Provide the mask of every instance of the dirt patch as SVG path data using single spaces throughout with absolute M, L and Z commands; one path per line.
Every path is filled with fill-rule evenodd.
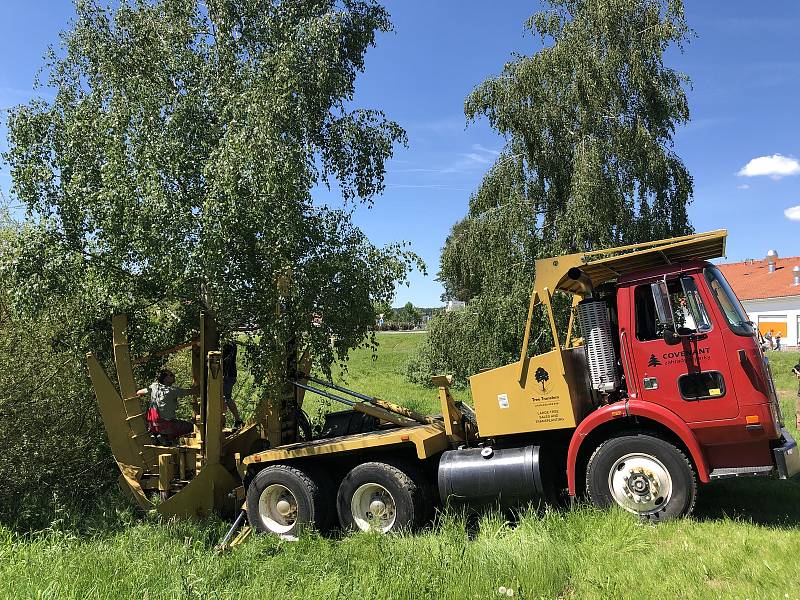
M 706 584 L 712 589 L 717 590 L 721 590 L 726 587 L 726 583 L 720 579 L 711 578 L 706 581 Z

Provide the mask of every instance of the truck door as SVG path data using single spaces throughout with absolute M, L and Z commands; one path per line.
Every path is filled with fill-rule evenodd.
M 739 411 L 720 326 L 712 321 L 698 288 L 698 275 L 682 274 L 665 281 L 674 321 L 674 333 L 665 335 L 665 326 L 659 319 L 651 281 L 633 287 L 632 318 L 636 334 L 630 339 L 636 378 L 635 386 L 643 400 L 664 406 L 678 415 L 687 423 L 736 418 Z M 658 285 L 664 286 L 664 279 Z

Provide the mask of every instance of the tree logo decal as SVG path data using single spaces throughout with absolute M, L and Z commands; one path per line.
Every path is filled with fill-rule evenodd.
M 651 354 L 651 356 L 648 363 L 648 366 L 652 367 L 659 366 L 662 364 L 659 360 L 655 355 L 656 354 Z
M 535 372 L 534 376 L 537 382 L 541 383 L 543 393 L 545 390 L 545 382 L 549 381 L 549 375 L 547 371 L 543 367 L 539 367 Z

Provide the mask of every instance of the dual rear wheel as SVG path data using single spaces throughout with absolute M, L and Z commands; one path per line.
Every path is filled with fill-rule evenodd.
M 321 530 L 326 529 L 331 519 L 331 512 L 328 500 L 329 493 L 329 485 L 324 473 L 307 468 L 301 469 L 288 465 L 279 464 L 270 466 L 260 471 L 250 483 L 247 490 L 247 506 L 248 520 L 257 530 L 280 535 L 296 536 L 304 527 L 314 527 Z
M 341 526 L 346 529 L 367 531 L 376 530 L 384 533 L 401 529 L 412 530 L 421 527 L 427 519 L 431 505 L 428 492 L 428 484 L 423 472 L 413 463 L 366 462 L 357 466 L 348 473 L 339 486 L 336 501 L 338 515 Z
M 248 519 L 258 530 L 280 535 L 297 535 L 303 528 L 311 526 L 322 531 L 329 528 L 337 516 L 340 525 L 346 530 L 378 531 L 383 533 L 404 529 L 416 529 L 424 523 L 429 513 L 428 483 L 422 471 L 413 463 L 397 462 L 367 462 L 354 467 L 344 478 L 336 492 L 327 473 L 307 466 L 273 465 L 262 469 L 249 485 L 247 495 Z

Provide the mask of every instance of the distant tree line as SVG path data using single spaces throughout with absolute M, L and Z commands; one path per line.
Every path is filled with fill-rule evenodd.
M 441 307 L 430 308 L 416 307 L 410 302 L 408 302 L 401 307 L 393 308 L 387 303 L 375 307 L 375 311 L 378 318 L 376 320 L 376 330 L 381 331 L 403 331 L 410 330 L 424 326 L 435 315 L 445 310 Z

